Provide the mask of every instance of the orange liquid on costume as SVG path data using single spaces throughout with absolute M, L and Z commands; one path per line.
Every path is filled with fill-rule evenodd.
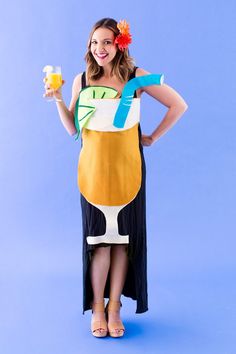
M 62 75 L 58 73 L 48 73 L 47 76 L 47 83 L 51 86 L 49 87 L 55 90 L 59 89 L 61 87 L 62 83 Z
M 80 154 L 78 176 L 78 184 L 81 192 L 89 202 L 100 205 L 115 206 L 126 204 L 130 202 L 136 195 L 141 185 L 141 160 L 139 148 L 138 133 L 138 123 L 134 126 L 126 130 L 115 132 L 100 132 L 91 130 L 84 128 L 82 133 L 83 141 L 83 146 Z

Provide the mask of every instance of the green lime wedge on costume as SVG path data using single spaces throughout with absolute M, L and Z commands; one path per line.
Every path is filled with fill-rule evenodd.
M 75 113 L 74 120 L 75 126 L 77 130 L 77 136 L 75 140 L 77 140 L 81 131 L 83 127 L 85 127 L 88 122 L 90 117 L 92 116 L 96 109 L 96 107 L 91 104 L 90 100 L 93 99 L 98 99 L 109 98 L 111 99 L 116 97 L 118 93 L 118 91 L 110 87 L 102 86 L 89 86 L 81 90 L 75 107 Z

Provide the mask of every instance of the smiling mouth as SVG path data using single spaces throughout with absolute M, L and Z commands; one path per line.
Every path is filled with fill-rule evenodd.
M 97 54 L 95 55 L 100 59 L 105 59 L 108 55 L 109 54 L 105 54 L 101 55 Z

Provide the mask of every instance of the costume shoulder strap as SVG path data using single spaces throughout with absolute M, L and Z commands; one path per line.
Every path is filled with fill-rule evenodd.
M 139 67 L 135 66 L 133 71 L 130 75 L 129 80 L 130 80 L 136 77 L 136 69 Z M 137 98 L 137 94 L 136 89 L 134 93 L 134 98 Z
M 136 69 L 139 67 L 135 66 L 133 70 L 133 73 L 132 71 L 129 77 L 129 80 L 133 79 L 134 77 L 135 79 L 136 73 Z
M 86 87 L 86 72 L 84 71 L 81 77 L 81 87 L 82 89 Z

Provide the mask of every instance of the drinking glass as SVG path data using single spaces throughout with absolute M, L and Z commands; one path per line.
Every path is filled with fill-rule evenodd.
M 54 66 L 48 65 L 44 67 L 43 72 L 47 73 L 46 74 L 46 82 L 50 87 L 50 88 L 54 90 L 58 90 L 62 85 L 62 78 L 61 67 L 59 66 Z M 47 100 L 48 102 L 56 100 L 57 101 L 62 101 L 62 100 L 55 97 L 51 98 L 50 96 Z

